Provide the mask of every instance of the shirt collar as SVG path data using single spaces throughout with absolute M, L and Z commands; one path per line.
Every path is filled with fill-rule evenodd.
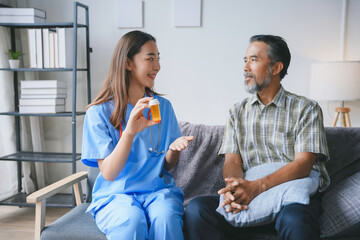
M 285 108 L 285 102 L 284 98 L 286 97 L 286 93 L 284 89 L 281 84 L 279 91 L 278 92 L 274 98 L 271 102 L 270 104 L 274 104 L 276 106 L 283 108 Z M 249 101 L 251 105 L 257 102 L 258 104 L 262 104 L 262 103 L 259 98 L 257 93 L 253 94 Z
M 256 93 L 252 95 L 249 102 L 250 102 L 251 106 L 252 105 L 255 103 L 262 104 L 257 94 L 258 93 Z
M 279 107 L 284 108 L 285 108 L 285 102 L 286 92 L 282 86 L 282 84 L 280 88 L 280 89 L 277 94 L 272 101 L 272 103 Z

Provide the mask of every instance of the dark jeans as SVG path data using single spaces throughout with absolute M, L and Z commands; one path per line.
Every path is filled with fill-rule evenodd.
M 217 196 L 198 197 L 194 199 L 188 204 L 184 217 L 184 230 L 189 240 L 209 240 L 214 239 L 218 240 L 229 239 L 248 239 L 251 235 L 258 234 L 271 234 L 278 235 L 278 239 L 297 240 L 315 240 L 320 239 L 320 231 L 318 221 L 321 212 L 320 199 L 320 194 L 316 194 L 311 200 L 309 205 L 295 204 L 291 204 L 284 207 L 278 215 L 275 221 L 271 224 L 255 227 L 234 227 L 227 222 L 221 215 L 216 212 L 219 202 L 219 197 Z

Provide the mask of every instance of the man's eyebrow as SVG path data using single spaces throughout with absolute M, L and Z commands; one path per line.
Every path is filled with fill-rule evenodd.
M 257 58 L 258 60 L 259 56 L 255 55 L 250 55 L 249 58 Z M 245 60 L 249 57 L 247 57 L 245 55 L 244 60 Z

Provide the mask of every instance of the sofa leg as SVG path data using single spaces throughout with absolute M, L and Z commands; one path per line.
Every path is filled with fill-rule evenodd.
M 81 185 L 81 183 L 74 183 L 73 186 L 74 192 L 76 203 L 77 206 L 81 204 L 83 200 L 83 195 Z
M 36 203 L 35 210 L 35 240 L 40 240 L 41 233 L 43 229 L 45 226 L 46 208 L 46 199 Z

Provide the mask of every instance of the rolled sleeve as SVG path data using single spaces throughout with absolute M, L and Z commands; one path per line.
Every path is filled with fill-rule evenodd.
M 328 148 L 327 143 L 325 132 L 323 124 L 323 118 L 322 111 L 319 105 L 316 103 L 309 107 L 299 123 L 299 129 L 296 140 L 295 145 L 295 153 L 304 152 L 309 152 L 317 154 L 317 161 L 324 161 L 328 160 L 329 156 Z
M 220 155 L 228 153 L 231 153 L 240 154 L 239 146 L 237 138 L 238 136 L 242 136 L 236 131 L 236 123 L 236 115 L 235 106 L 229 110 L 229 117 L 225 125 L 223 139 L 221 147 L 218 153 Z
M 82 149 L 82 153 L 81 157 L 82 161 L 85 165 L 94 167 L 98 167 L 97 160 L 99 159 L 103 159 L 109 155 L 114 149 L 114 145 L 108 126 L 104 113 L 98 110 L 98 106 L 92 106 L 87 110 L 84 121 L 83 134 Z

